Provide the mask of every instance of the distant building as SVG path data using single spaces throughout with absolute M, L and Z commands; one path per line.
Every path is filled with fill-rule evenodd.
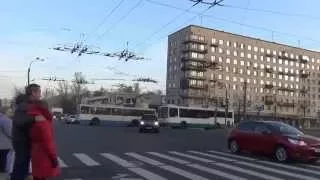
M 163 96 L 159 95 L 151 94 L 139 94 L 135 93 L 115 92 L 108 92 L 103 96 L 86 98 L 82 99 L 82 103 L 89 104 L 102 104 L 115 105 L 133 107 L 147 107 L 151 106 L 153 107 L 158 106 L 162 104 Z
M 270 119 L 274 119 L 284 121 L 294 125 L 303 124 L 307 127 L 316 126 L 319 118 L 320 110 L 320 53 L 318 52 L 240 35 L 192 25 L 190 25 L 170 35 L 168 39 L 167 74 L 167 83 L 166 87 L 167 103 L 172 104 L 188 106 L 200 106 L 205 107 L 226 106 L 226 102 L 235 109 L 238 119 L 242 114 L 246 114 L 248 118 L 259 119 L 257 118 Z M 243 108 L 246 104 L 245 113 L 243 113 Z M 244 94 L 246 92 L 246 99 Z

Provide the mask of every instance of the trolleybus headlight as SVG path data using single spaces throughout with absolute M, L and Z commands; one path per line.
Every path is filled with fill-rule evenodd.
M 156 125 L 157 127 L 159 124 L 157 121 L 153 123 Z
M 140 125 L 144 125 L 144 121 L 142 121 L 141 120 Z

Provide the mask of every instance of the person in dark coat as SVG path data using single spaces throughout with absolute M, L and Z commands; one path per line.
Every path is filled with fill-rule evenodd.
M 35 121 L 43 121 L 44 117 L 39 116 L 35 117 L 27 114 L 28 107 L 31 100 L 39 100 L 41 96 L 40 86 L 36 84 L 30 84 L 26 89 L 26 94 L 21 94 L 16 97 L 15 102 L 15 109 L 13 117 L 12 132 L 12 144 L 15 154 L 13 169 L 10 178 L 12 180 L 23 180 L 27 178 L 29 174 L 29 170 L 31 147 L 30 137 L 29 136 L 31 127 Z
M 49 110 L 46 102 L 42 101 L 38 101 L 31 103 L 28 109 L 28 114 L 32 116 L 43 116 L 46 120 L 33 123 L 30 133 L 31 143 L 31 151 L 32 171 L 32 175 L 34 180 L 45 180 L 49 178 L 58 176 L 60 173 L 60 169 L 58 165 L 58 160 L 53 128 L 53 115 Z

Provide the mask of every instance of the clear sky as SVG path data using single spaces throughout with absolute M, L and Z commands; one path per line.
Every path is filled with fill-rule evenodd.
M 45 87 L 54 88 L 55 82 L 42 81 L 39 79 L 51 76 L 55 76 L 62 79 L 71 80 L 74 72 L 82 72 L 89 80 L 93 78 L 123 78 L 127 80 L 120 83 L 132 84 L 131 80 L 136 77 L 150 77 L 159 81 L 159 85 L 142 84 L 143 88 L 165 90 L 167 41 L 167 35 L 181 28 L 190 24 L 200 25 L 221 30 L 297 46 L 299 41 L 301 47 L 320 51 L 320 27 L 319 0 L 271 0 L 267 1 L 261 0 L 224 0 L 225 7 L 215 7 L 205 12 L 201 17 L 193 12 L 202 12 L 209 6 L 199 5 L 191 8 L 191 12 L 182 11 L 191 7 L 193 3 L 188 0 L 124 0 L 112 14 L 110 13 L 122 0 L 41 0 L 12 0 L 1 2 L 0 15 L 0 98 L 12 96 L 14 86 L 23 87 L 26 83 L 27 68 L 30 61 L 38 56 L 46 59 L 46 61 L 33 64 L 31 71 L 31 79 Z M 85 34 L 86 43 L 92 48 L 105 52 L 115 52 L 120 51 L 126 47 L 126 42 L 129 41 L 129 49 L 134 51 L 140 55 L 151 58 L 151 61 L 135 62 L 137 61 L 124 62 L 117 59 L 91 55 L 85 55 L 78 58 L 70 53 L 54 51 L 48 48 L 66 44 L 70 45 L 81 40 L 81 34 Z M 117 84 L 117 81 L 96 81 L 94 85 L 87 85 L 89 89 L 95 89 L 103 86 L 110 89 L 112 84 Z M 132 76 L 117 75 L 106 67 L 114 67 L 119 71 L 128 73 Z

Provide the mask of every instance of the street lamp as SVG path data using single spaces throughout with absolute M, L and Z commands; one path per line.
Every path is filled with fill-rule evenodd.
M 28 71 L 27 76 L 28 80 L 27 81 L 27 85 L 31 84 L 30 83 L 30 75 L 31 65 L 35 62 L 41 62 L 45 61 L 45 59 L 37 57 L 35 59 L 31 61 L 28 67 Z

